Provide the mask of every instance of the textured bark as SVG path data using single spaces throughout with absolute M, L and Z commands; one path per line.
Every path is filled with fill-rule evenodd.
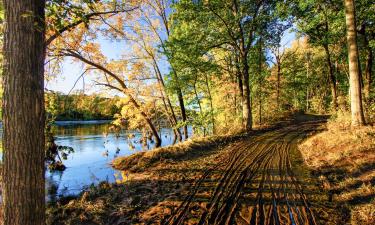
M 345 0 L 345 12 L 346 20 L 347 36 L 349 65 L 350 85 L 351 112 L 352 116 L 352 126 L 360 126 L 365 124 L 362 102 L 362 98 L 361 89 L 359 67 L 358 60 L 359 56 L 358 52 L 356 27 L 355 12 L 354 0 Z
M 243 124 L 246 131 L 250 131 L 252 128 L 252 121 L 251 98 L 251 93 L 249 79 L 249 73 L 248 54 L 252 44 L 253 40 L 253 33 L 255 30 L 255 26 L 252 25 L 248 33 L 244 31 L 243 25 L 241 21 L 237 21 L 237 25 L 239 29 L 239 44 L 238 42 L 238 38 L 234 38 L 232 35 L 232 38 L 236 44 L 235 45 L 239 50 L 239 59 L 241 67 L 241 71 L 243 92 L 242 99 L 242 109 Z M 237 1 L 233 1 L 232 11 L 235 16 L 239 15 L 240 9 Z M 260 8 L 262 4 L 258 4 L 256 12 L 253 16 L 252 20 L 254 20 L 257 15 L 257 13 Z
M 372 72 L 373 58 L 372 49 L 368 46 L 368 42 L 366 37 L 367 51 L 367 53 L 365 69 L 365 76 L 367 83 L 366 81 L 365 90 L 365 95 L 366 101 L 369 101 L 370 99 L 371 88 L 372 80 Z
M 244 95 L 243 88 L 242 73 L 239 66 L 238 67 L 237 73 L 236 75 L 238 79 L 238 83 L 239 97 L 240 100 L 238 101 L 240 102 L 239 105 L 238 109 L 236 106 L 236 113 L 241 110 L 242 110 L 241 108 L 243 104 Z M 242 122 L 243 121 L 243 117 L 241 117 Z
M 44 42 L 44 12 L 45 2 L 41 0 L 4 0 L 5 14 L 4 63 L 4 74 L 3 129 L 4 129 L 3 138 L 4 155 L 3 162 L 3 193 L 4 225 L 40 225 L 45 224 L 45 208 L 44 147 L 44 60 L 45 53 Z
M 246 131 L 250 131 L 252 128 L 252 114 L 250 97 L 251 93 L 249 81 L 249 75 L 248 54 L 248 47 L 250 47 L 245 44 L 245 37 L 241 24 L 239 24 L 241 37 L 240 40 L 240 54 L 241 58 L 240 60 L 241 64 L 242 84 L 243 95 L 242 96 L 242 105 L 243 109 L 242 110 L 243 124 Z M 249 40 L 252 40 L 252 32 L 249 39 Z M 250 41 L 248 42 L 251 43 Z
M 279 56 L 276 56 L 277 66 L 277 97 L 276 95 L 277 108 L 279 111 L 280 107 L 280 91 L 281 75 L 281 61 Z
M 326 61 L 329 73 L 329 78 L 331 90 L 332 100 L 332 106 L 334 110 L 337 110 L 338 105 L 337 100 L 337 92 L 336 79 L 334 73 L 331 57 L 328 45 L 324 44 L 326 45 L 323 46 L 325 50 Z
M 242 59 L 242 63 L 243 85 L 243 92 L 244 92 L 242 101 L 243 103 L 243 120 L 245 129 L 248 131 L 252 129 L 252 114 L 251 109 L 250 94 L 249 75 L 249 67 L 247 61 L 247 53 L 245 53 Z

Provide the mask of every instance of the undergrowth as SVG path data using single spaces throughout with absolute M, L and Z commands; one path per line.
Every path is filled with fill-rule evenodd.
M 372 125 L 361 127 L 350 127 L 350 113 L 340 112 L 328 121 L 326 131 L 318 134 L 309 138 L 300 145 L 301 152 L 306 163 L 320 179 L 323 188 L 328 191 L 331 195 L 332 200 L 343 204 L 351 210 L 351 224 L 356 225 L 366 225 L 375 224 L 375 127 Z

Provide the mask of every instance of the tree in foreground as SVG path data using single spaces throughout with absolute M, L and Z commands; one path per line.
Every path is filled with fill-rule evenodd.
M 358 51 L 357 40 L 357 36 L 355 15 L 355 11 L 354 0 L 345 0 L 345 11 L 347 32 L 348 54 L 349 63 L 350 87 L 350 101 L 351 105 L 352 125 L 357 126 L 364 125 L 365 123 L 364 115 L 363 111 L 361 90 L 360 75 L 360 70 L 358 57 L 359 57 Z
M 44 224 L 45 216 L 44 146 L 44 82 L 43 78 L 44 70 L 44 16 L 45 0 L 4 0 L 5 18 L 6 25 L 5 29 L 4 52 L 4 86 L 3 119 L 4 132 L 3 137 L 4 156 L 3 161 L 3 191 L 4 225 L 39 225 Z

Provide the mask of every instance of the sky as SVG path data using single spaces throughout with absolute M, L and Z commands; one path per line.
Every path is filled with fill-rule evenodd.
M 56 79 L 46 82 L 45 83 L 45 88 L 49 90 L 60 92 L 67 94 L 71 91 L 73 92 L 85 88 L 83 93 L 89 94 L 96 93 L 100 93 L 102 87 L 95 86 L 92 79 L 92 75 L 90 74 L 85 75 L 83 80 L 82 78 L 77 81 L 77 80 L 84 71 L 82 63 L 70 60 L 69 58 L 64 61 L 61 70 L 61 74 L 56 75 Z M 101 46 L 103 54 L 109 59 L 119 59 L 129 48 L 126 42 L 120 41 L 114 41 L 99 35 L 98 41 Z M 286 32 L 281 41 L 281 46 L 290 47 L 292 41 L 296 39 L 296 35 L 291 29 Z M 164 74 L 168 72 L 168 65 L 161 65 Z
M 61 92 L 66 94 L 70 91 L 81 90 L 85 87 L 85 93 L 89 94 L 100 91 L 100 88 L 94 86 L 90 74 L 88 74 L 82 79 L 77 80 L 84 71 L 83 64 L 79 62 L 75 61 L 68 57 L 62 64 L 61 73 L 57 75 L 55 79 L 45 83 L 45 89 Z M 126 43 L 117 41 L 110 40 L 101 36 L 97 39 L 101 46 L 104 55 L 108 57 L 108 59 L 119 59 L 122 55 L 124 53 L 124 49 L 126 49 Z

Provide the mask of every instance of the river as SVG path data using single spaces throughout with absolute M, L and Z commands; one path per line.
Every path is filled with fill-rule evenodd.
M 60 172 L 58 171 L 54 172 L 46 171 L 46 195 L 49 200 L 53 200 L 61 196 L 75 195 L 91 185 L 95 185 L 102 181 L 115 182 L 115 179 L 122 179 L 120 172 L 113 169 L 110 164 L 117 157 L 130 155 L 140 151 L 146 151 L 153 148 L 154 144 L 148 141 L 146 146 L 140 142 L 142 134 L 136 131 L 123 130 L 119 133 L 111 132 L 109 128 L 110 126 L 109 121 L 95 121 L 73 122 L 66 121 L 58 122 L 53 127 L 53 131 L 56 139 L 55 142 L 59 145 L 72 147 L 75 150 L 63 162 L 67 170 Z M 172 144 L 173 138 L 173 133 L 171 129 L 162 128 L 160 132 L 163 147 Z

